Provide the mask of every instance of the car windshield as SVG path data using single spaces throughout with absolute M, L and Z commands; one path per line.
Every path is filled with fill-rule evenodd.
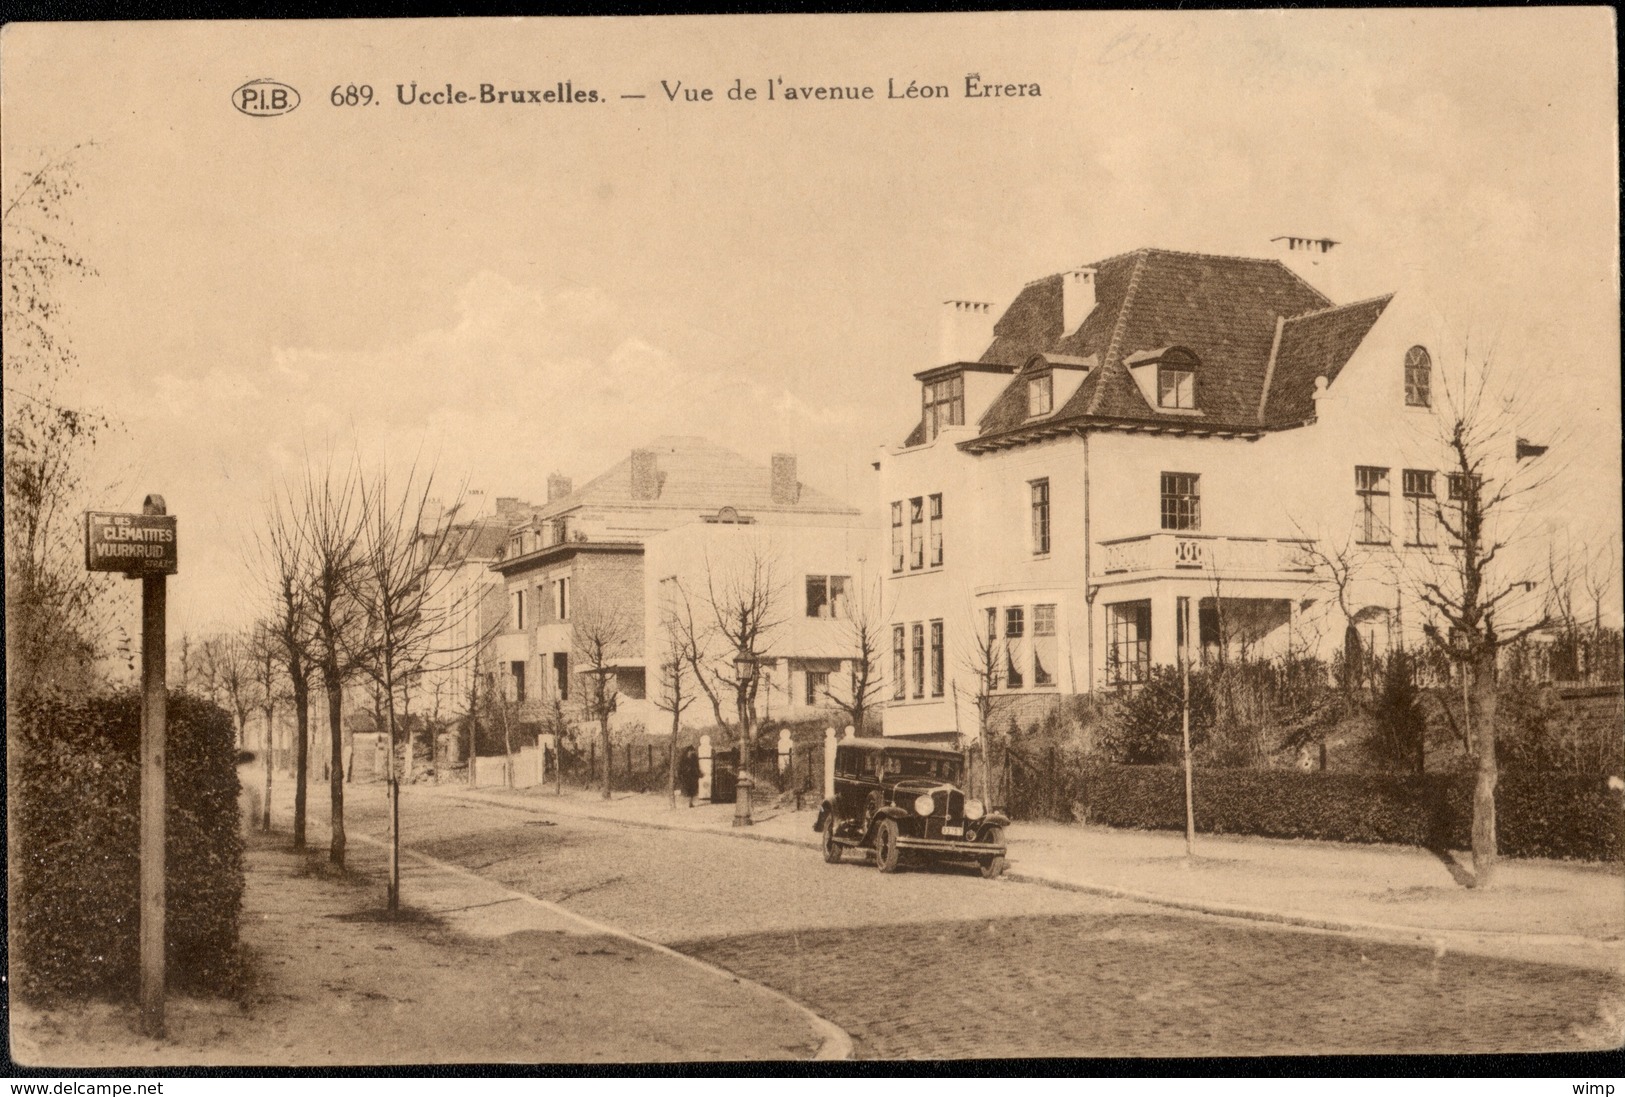
M 960 778 L 961 763 L 958 758 L 928 755 L 904 754 L 888 754 L 883 761 L 884 770 L 887 775 L 895 777 L 925 777 L 937 780 L 957 783 Z

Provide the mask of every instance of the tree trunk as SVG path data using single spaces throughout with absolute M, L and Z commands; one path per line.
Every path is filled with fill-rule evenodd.
M 1478 748 L 1477 768 L 1473 802 L 1472 849 L 1475 888 L 1481 888 L 1490 885 L 1497 856 L 1496 811 L 1495 795 L 1498 777 L 1496 753 L 1496 724 L 1497 690 L 1495 679 L 1495 648 L 1487 643 L 1471 663 L 1473 701 L 1475 710 L 1474 731 Z
M 387 731 L 389 745 L 387 767 L 389 809 L 388 832 L 390 841 L 387 892 L 387 909 L 392 916 L 398 912 L 400 880 L 399 867 L 399 776 L 397 771 L 396 750 L 397 727 L 393 693 L 393 683 L 386 680 Z M 408 744 L 408 758 L 411 748 Z
M 611 775 L 613 758 L 609 718 L 607 714 L 600 714 L 600 730 L 605 760 L 603 776 L 602 799 L 607 800 L 611 799 Z
M 331 827 L 330 862 L 342 866 L 345 858 L 346 838 L 343 815 L 343 784 L 344 776 L 342 734 L 342 686 L 334 684 L 326 687 L 328 706 L 330 757 L 331 768 L 329 772 Z
M 295 767 L 295 793 L 293 835 L 293 843 L 296 851 L 303 851 L 306 845 L 307 798 L 309 763 L 309 698 L 308 687 L 301 684 L 295 686 L 296 730 Z
M 272 774 L 274 757 L 274 707 L 267 707 L 265 711 L 266 721 L 265 750 L 265 784 L 261 826 L 262 831 L 267 832 L 271 831 L 271 801 L 273 778 Z

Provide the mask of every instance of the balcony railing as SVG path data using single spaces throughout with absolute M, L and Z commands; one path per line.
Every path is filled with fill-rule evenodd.
M 1122 538 L 1099 542 L 1104 551 L 1102 572 L 1107 575 L 1148 571 L 1208 571 L 1236 575 L 1269 575 L 1285 573 L 1312 573 L 1315 567 L 1309 551 L 1311 542 L 1304 539 L 1233 537 L 1194 533 L 1162 532 L 1138 537 Z

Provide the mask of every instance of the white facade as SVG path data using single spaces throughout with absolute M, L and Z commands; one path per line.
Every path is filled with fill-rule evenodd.
M 993 629 L 1002 711 L 1039 710 L 1062 695 L 1110 688 L 1178 659 L 1182 609 L 1188 605 L 1192 652 L 1224 642 L 1255 655 L 1332 654 L 1343 642 L 1346 621 L 1320 552 L 1354 563 L 1345 595 L 1356 630 L 1375 649 L 1417 641 L 1426 613 L 1411 592 L 1450 553 L 1419 490 L 1444 500 L 1452 460 L 1441 442 L 1442 337 L 1398 300 L 1381 314 L 1330 383 L 1316 379 L 1312 415 L 1300 425 L 1190 433 L 1202 404 L 1162 423 L 1072 416 L 1045 437 L 1033 430 L 989 446 L 984 439 L 989 404 L 967 400 L 962 425 L 943 426 L 934 438 L 880 451 L 881 553 L 889 625 L 885 730 L 888 735 L 956 732 L 974 738 L 984 637 Z M 1415 346 L 1429 347 L 1433 362 L 1430 407 L 1407 402 L 1404 362 Z M 1052 370 L 1055 410 L 1064 403 L 1075 358 Z M 1032 361 L 1005 383 L 1017 387 L 1047 364 Z M 1186 490 L 1195 497 L 1196 517 L 1178 510 Z M 942 366 L 918 375 L 940 384 Z M 1367 530 L 1368 513 L 1388 528 Z
M 671 714 L 657 709 L 667 692 L 658 665 L 669 647 L 665 622 L 671 614 L 692 614 L 696 630 L 704 635 L 707 656 L 706 670 L 729 722 L 735 719 L 736 695 L 729 686 L 717 684 L 715 671 L 732 678 L 735 654 L 717 626 L 712 601 L 727 607 L 730 590 L 746 585 L 758 561 L 770 596 L 767 618 L 773 624 L 757 647 L 760 666 L 755 715 L 757 719 L 799 719 L 832 712 L 830 693 L 843 700 L 850 697 L 856 649 L 852 622 L 862 611 L 866 590 L 869 606 L 878 607 L 879 585 L 873 562 L 874 530 L 844 517 L 801 525 L 693 523 L 653 536 L 645 545 L 645 633 L 649 655 L 650 732 L 670 730 Z M 690 677 L 683 686 L 694 701 L 681 718 L 685 727 L 708 727 L 716 721 L 710 702 Z

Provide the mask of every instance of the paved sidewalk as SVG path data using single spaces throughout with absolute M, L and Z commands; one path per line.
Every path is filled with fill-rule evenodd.
M 1449 863 L 1432 853 L 1408 847 L 1197 835 L 1194 859 L 1186 859 L 1183 834 L 1018 822 L 1008 834 L 1010 879 L 1127 898 L 1206 913 L 1426 944 L 1431 947 L 1611 971 L 1625 971 L 1625 866 L 1518 859 L 1500 861 L 1493 887 L 1481 891 L 1467 887 L 1471 858 L 1461 852 Z M 561 797 L 548 788 L 473 791 L 445 785 L 437 794 L 471 797 L 527 810 L 609 820 L 625 824 L 700 831 L 815 847 L 815 802 L 798 812 L 790 805 L 759 805 L 751 829 L 732 828 L 733 805 L 670 806 L 665 795 L 620 793 L 607 803 L 597 794 L 567 789 Z

